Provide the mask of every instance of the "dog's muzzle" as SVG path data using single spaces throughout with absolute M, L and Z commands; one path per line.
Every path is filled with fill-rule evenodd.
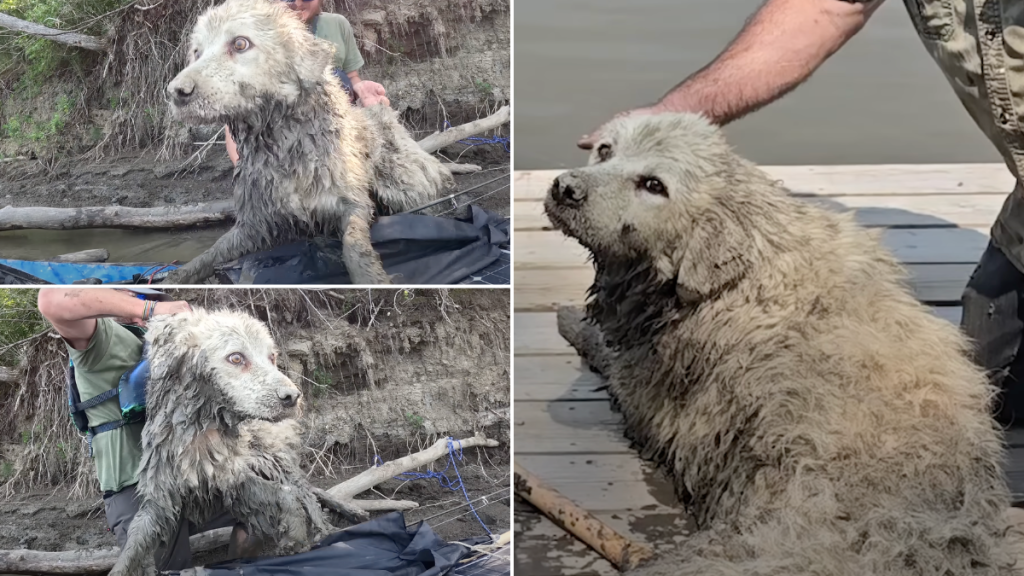
M 584 188 L 576 177 L 570 172 L 562 174 L 555 178 L 549 191 L 549 194 L 554 202 L 560 206 L 575 207 L 581 205 L 586 198 L 586 193 Z
M 188 105 L 192 100 L 196 92 L 196 87 L 194 82 L 186 78 L 177 79 L 176 77 L 168 86 L 167 90 L 174 105 L 180 108 Z

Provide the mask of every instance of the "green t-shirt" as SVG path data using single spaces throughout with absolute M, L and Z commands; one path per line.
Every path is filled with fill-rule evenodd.
M 364 61 L 358 49 L 352 26 L 344 16 L 334 13 L 321 13 L 313 20 L 312 27 L 317 37 L 328 41 L 335 45 L 335 67 L 346 73 L 357 71 L 364 65 Z
M 142 343 L 138 337 L 109 318 L 97 319 L 96 330 L 86 350 L 76 350 L 66 343 L 73 364 L 80 397 L 83 401 L 116 387 L 122 374 L 139 362 L 142 354 Z M 141 458 L 141 434 L 144 424 L 140 422 L 98 434 L 92 441 L 95 463 L 101 490 L 115 492 L 137 482 L 137 473 Z M 121 419 L 120 404 L 116 396 L 86 411 L 90 427 Z

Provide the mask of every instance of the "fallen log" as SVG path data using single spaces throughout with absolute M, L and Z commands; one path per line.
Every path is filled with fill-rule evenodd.
M 496 128 L 510 121 L 510 107 L 506 104 L 493 114 L 481 119 L 454 127 L 442 132 L 433 134 L 419 141 L 419 145 L 424 151 L 431 153 L 470 136 Z
M 40 37 L 64 44 L 94 51 L 104 52 L 108 51 L 108 44 L 103 39 L 78 33 L 59 30 L 50 28 L 5 14 L 0 13 L 0 27 L 6 28 L 34 36 Z
M 369 469 L 348 480 L 338 484 L 327 490 L 329 494 L 341 500 L 352 501 L 357 506 L 362 507 L 372 502 L 388 502 L 395 504 L 402 502 L 385 500 L 381 501 L 353 500 L 353 497 L 397 475 L 419 467 L 444 457 L 448 454 L 448 444 L 447 439 L 440 439 L 430 447 L 417 453 L 411 454 Z M 455 441 L 455 446 L 463 449 L 472 447 L 483 446 L 493 447 L 498 446 L 498 441 L 487 439 L 479 433 L 472 438 Z
M 235 213 L 233 201 L 229 200 L 185 206 L 166 206 L 150 208 L 108 207 L 65 208 L 19 207 L 8 206 L 0 209 L 0 231 L 27 229 L 63 230 L 93 228 L 178 228 L 217 223 L 233 218 Z
M 53 552 L 29 550 L 12 550 L 0 551 L 0 574 L 34 575 L 43 574 L 78 575 L 107 574 L 113 567 L 121 550 L 117 547 L 107 547 L 102 549 Z M 214 549 L 228 544 L 232 528 L 228 527 L 204 532 L 190 537 L 189 544 L 193 554 Z
M 105 249 L 90 249 L 82 251 L 59 255 L 51 259 L 52 262 L 68 262 L 87 263 L 106 262 L 109 258 L 109 252 Z
M 626 572 L 640 565 L 654 554 L 649 546 L 628 539 L 537 478 L 515 461 L 514 466 L 514 489 L 516 493 L 536 507 L 556 524 L 593 549 L 622 571 Z

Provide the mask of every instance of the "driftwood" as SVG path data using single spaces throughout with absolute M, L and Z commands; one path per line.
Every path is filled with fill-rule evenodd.
M 186 206 L 169 206 L 149 208 L 107 207 L 65 208 L 16 207 L 10 206 L 0 209 L 0 231 L 24 229 L 37 229 L 60 230 L 94 228 L 175 228 L 217 223 L 234 216 L 234 206 L 231 200 Z
M 653 555 L 653 550 L 648 546 L 626 538 L 554 489 L 544 483 L 516 462 L 514 466 L 514 489 L 516 493 L 536 507 L 556 524 L 589 546 L 622 571 L 627 571 L 638 566 Z
M 475 173 L 481 171 L 482 167 L 478 165 L 453 163 L 442 163 L 454 174 L 460 174 Z
M 82 251 L 59 255 L 51 259 L 52 262 L 70 262 L 85 263 L 106 262 L 109 258 L 109 252 L 105 249 L 90 249 Z
M 443 132 L 439 132 L 431 135 L 418 142 L 423 151 L 433 152 L 470 136 L 496 128 L 510 121 L 510 106 L 504 105 L 497 112 L 487 117 L 452 128 Z
M 0 551 L 0 574 L 34 575 L 45 574 L 78 574 L 93 575 L 106 574 L 113 566 L 119 553 L 119 547 L 109 547 L 100 549 L 53 552 L 26 550 L 12 550 Z M 416 502 L 392 500 L 352 500 L 353 496 L 357 495 L 394 476 L 432 462 L 448 455 L 447 440 L 440 440 L 426 450 L 397 459 L 366 471 L 329 489 L 331 495 L 368 511 L 386 511 L 411 509 L 419 506 Z M 232 529 L 228 527 L 213 530 L 192 536 L 189 541 L 193 554 L 218 548 L 228 543 Z M 478 446 L 496 447 L 499 443 L 478 434 L 474 437 L 457 441 L 456 446 L 461 445 L 462 449 Z
M 103 39 L 78 33 L 58 30 L 16 18 L 6 14 L 0 13 L 0 27 L 6 28 L 31 35 L 48 39 L 60 43 L 94 51 L 105 52 L 108 48 L 108 44 Z

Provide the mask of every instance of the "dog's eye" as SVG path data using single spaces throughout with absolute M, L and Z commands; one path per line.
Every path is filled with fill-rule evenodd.
M 648 192 L 661 196 L 668 197 L 668 193 L 662 182 L 656 178 L 643 178 L 641 186 Z
M 236 352 L 231 354 L 226 358 L 228 362 L 233 365 L 242 365 L 245 361 L 245 357 L 240 353 Z
M 250 42 L 247 38 L 243 37 L 236 37 L 233 41 L 232 48 L 237 52 L 242 52 L 246 50 L 250 47 Z
M 600 161 L 607 161 L 611 156 L 611 146 L 608 144 L 603 144 L 598 147 L 598 156 Z

